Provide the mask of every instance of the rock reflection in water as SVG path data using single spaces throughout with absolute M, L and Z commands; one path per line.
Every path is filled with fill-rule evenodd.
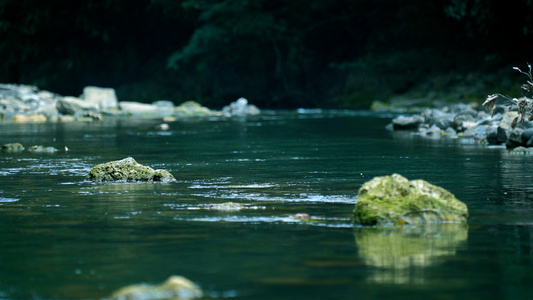
M 362 227 L 354 229 L 354 236 L 360 258 L 369 266 L 378 268 L 368 279 L 375 282 L 401 284 L 410 283 L 425 283 L 425 268 L 445 261 L 445 257 L 454 256 L 458 247 L 467 240 L 468 228 L 465 223 L 447 223 L 445 224 L 432 224 L 423 226 L 387 227 L 376 228 Z

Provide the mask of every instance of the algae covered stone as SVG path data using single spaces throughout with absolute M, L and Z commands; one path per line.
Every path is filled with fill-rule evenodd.
M 59 151 L 59 150 L 53 147 L 49 146 L 50 147 L 45 147 L 41 145 L 33 145 L 28 148 L 27 151 L 33 153 L 54 153 Z
M 110 299 L 113 300 L 142 300 L 175 299 L 190 299 L 202 297 L 203 293 L 201 289 L 188 279 L 181 276 L 172 276 L 161 284 L 157 285 L 140 284 L 127 286 L 114 292 Z
M 14 153 L 19 153 L 24 151 L 25 150 L 24 146 L 20 143 L 7 143 L 9 144 L 4 144 L 1 148 L 1 149 L 3 152 Z
M 87 179 L 101 182 L 108 181 L 131 182 L 142 181 L 151 182 L 155 181 L 166 182 L 176 181 L 174 177 L 170 172 L 160 169 L 156 170 L 138 163 L 131 157 L 127 157 L 127 158 L 120 160 L 97 165 L 98 166 L 93 167 L 86 177 Z
M 456 198 L 452 193 L 440 187 L 431 184 L 423 180 L 414 180 L 410 181 L 397 173 L 390 176 L 377 177 L 367 182 L 359 189 L 358 198 L 354 211 L 354 222 L 363 225 L 398 225 L 455 222 L 461 223 L 466 221 L 468 214 L 467 206 Z
M 187 101 L 174 108 L 174 112 L 176 116 L 181 117 L 201 117 L 221 115 L 221 113 L 216 112 L 209 109 L 194 101 Z

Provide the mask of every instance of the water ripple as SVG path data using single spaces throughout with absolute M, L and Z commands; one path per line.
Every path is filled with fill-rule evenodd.
M 11 166 L 7 167 L 2 170 L 2 175 L 28 174 L 35 175 L 45 174 L 46 175 L 85 175 L 90 169 L 92 166 L 80 159 L 56 159 L 18 158 L 16 162 L 16 166 Z
M 268 223 L 301 224 L 324 227 L 345 228 L 352 228 L 353 224 L 350 218 L 319 218 L 313 217 L 312 219 L 306 220 L 299 219 L 292 216 L 253 216 L 231 215 L 226 215 L 224 216 L 211 216 L 187 218 L 178 217 L 174 217 L 174 220 L 200 222 L 219 222 L 242 223 L 253 224 Z
M 197 193 L 192 195 L 200 197 L 231 200 L 236 199 L 255 201 L 289 202 L 296 203 L 307 203 L 311 204 L 316 203 L 332 203 L 351 204 L 355 204 L 356 200 L 356 196 L 346 195 L 332 195 L 312 194 L 302 193 L 294 195 L 274 196 L 264 193 L 250 193 L 239 191 L 224 191 L 213 190 L 203 193 Z
M 13 198 L 0 197 L 0 203 L 9 203 L 18 201 L 21 199 Z

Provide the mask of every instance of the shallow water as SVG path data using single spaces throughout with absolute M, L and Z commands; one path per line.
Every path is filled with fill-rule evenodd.
M 0 299 L 96 299 L 105 297 L 120 287 L 135 283 L 158 283 L 173 275 L 182 275 L 192 280 L 206 292 L 206 299 L 494 299 L 528 299 L 532 293 L 533 257 L 532 156 L 512 155 L 505 150 L 447 138 L 433 140 L 401 132 L 389 132 L 384 129 L 390 118 L 363 112 L 311 112 L 306 114 L 286 113 L 269 114 L 247 119 L 207 119 L 172 122 L 168 131 L 157 131 L 157 120 L 119 120 L 90 123 L 22 124 L 0 123 L 0 143 L 19 142 L 27 146 L 38 144 L 56 147 L 62 151 L 54 154 L 0 154 Z M 468 226 L 453 224 L 420 228 L 384 229 L 353 227 L 351 217 L 358 188 L 372 177 L 399 173 L 410 179 L 421 178 L 450 190 L 470 208 Z M 83 179 L 93 165 L 132 156 L 141 164 L 169 170 L 177 179 L 176 183 L 154 184 L 96 184 Z M 220 210 L 218 205 L 227 202 L 243 204 L 239 209 Z M 292 215 L 306 213 L 311 217 L 300 219 Z

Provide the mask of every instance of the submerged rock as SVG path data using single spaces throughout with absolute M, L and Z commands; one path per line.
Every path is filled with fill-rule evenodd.
M 510 154 L 526 154 L 530 155 L 533 154 L 533 148 L 529 147 L 526 147 L 520 146 L 510 150 Z
M 53 147 L 49 146 L 50 147 L 45 147 L 41 145 L 32 145 L 34 146 L 30 146 L 27 150 L 28 152 L 37 153 L 54 153 L 59 151 L 59 150 Z
M 47 117 L 45 115 L 41 114 L 29 114 L 31 115 L 16 114 L 10 119 L 14 122 L 21 123 L 42 123 L 47 121 Z
M 86 177 L 87 179 L 101 182 L 110 181 L 134 182 L 139 181 L 154 182 L 152 181 L 168 182 L 175 181 L 174 176 L 168 171 L 160 169 L 155 170 L 149 167 L 139 164 L 131 157 L 127 157 L 127 158 L 98 165 L 92 168 Z
M 181 117 L 197 117 L 216 116 L 221 115 L 221 113 L 213 111 L 208 108 L 203 106 L 195 101 L 187 101 L 174 108 L 174 112 L 176 116 Z
M 208 210 L 209 209 L 224 211 L 237 211 L 242 209 L 249 205 L 247 204 L 243 204 L 232 202 L 227 202 L 223 203 L 218 203 L 208 206 Z
M 163 131 L 166 131 L 170 129 L 169 125 L 166 123 L 162 123 L 158 125 L 155 128 L 155 129 Z
M 366 183 L 359 189 L 357 202 L 354 211 L 354 222 L 363 225 L 399 225 L 453 222 L 461 223 L 466 221 L 468 214 L 467 206 L 462 202 L 456 199 L 454 195 L 448 191 L 442 188 L 431 184 L 423 180 L 414 180 L 410 181 L 398 174 L 394 174 L 390 176 L 377 177 Z
M 18 143 L 7 143 L 9 144 L 4 144 L 1 149 L 4 152 L 13 153 L 17 153 L 22 152 L 26 149 L 25 148 L 22 144 Z
M 161 284 L 157 285 L 140 284 L 127 286 L 118 290 L 112 294 L 110 300 L 142 300 L 177 299 L 190 299 L 202 297 L 203 293 L 201 289 L 188 279 L 181 276 L 172 276 Z
M 22 144 L 18 143 L 7 143 L 9 144 L 4 144 L 1 148 L 2 152 L 13 153 L 20 153 L 26 151 L 32 153 L 54 153 L 59 151 L 59 150 L 55 148 L 50 146 L 46 147 L 41 145 L 35 145 L 31 146 L 26 149 Z M 69 149 L 66 146 L 65 149 Z M 64 150 L 67 151 L 69 150 Z

